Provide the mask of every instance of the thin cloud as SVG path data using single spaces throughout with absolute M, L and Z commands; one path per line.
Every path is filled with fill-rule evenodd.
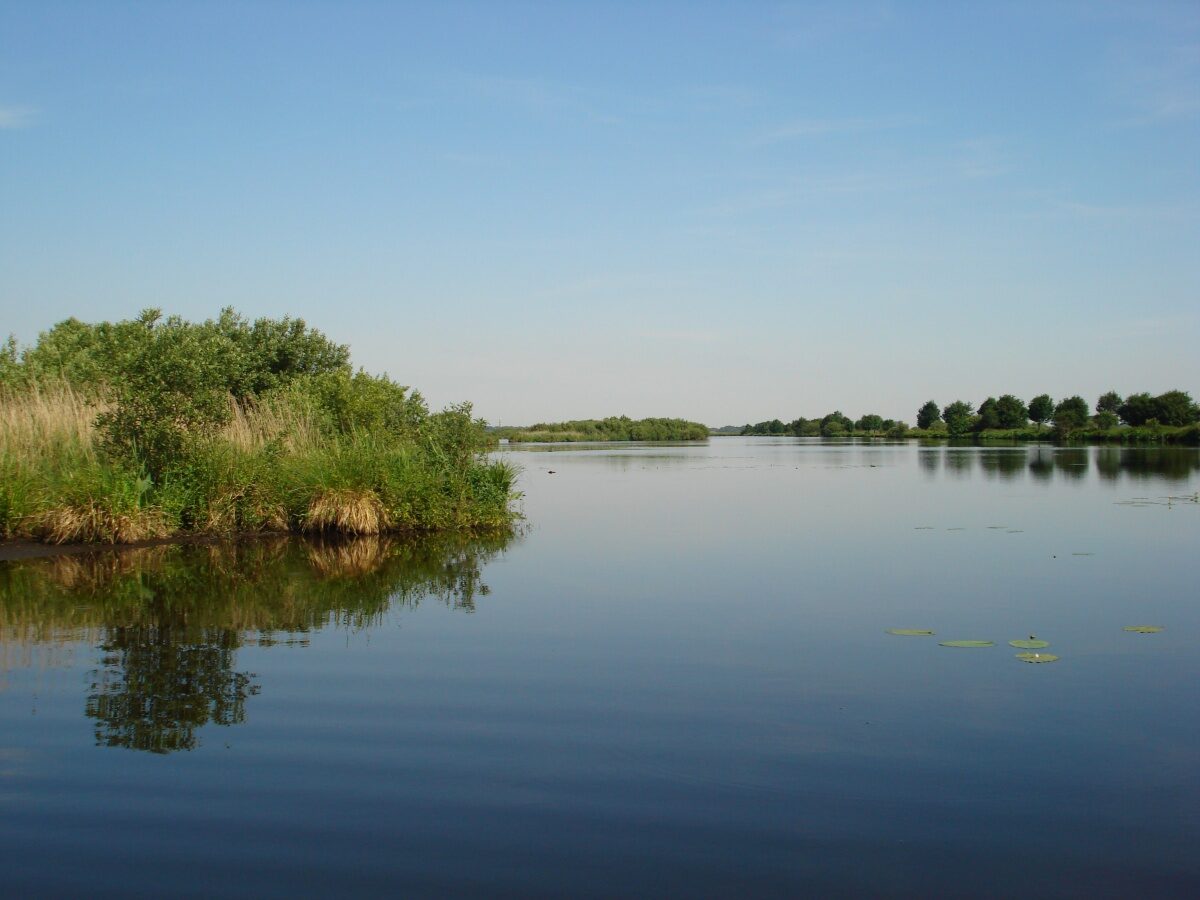
M 33 116 L 33 110 L 22 107 L 0 107 L 0 129 L 7 129 L 12 130 L 24 128 L 31 124 Z

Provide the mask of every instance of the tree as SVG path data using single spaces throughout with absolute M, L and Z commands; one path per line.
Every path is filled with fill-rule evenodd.
M 6 342 L 0 346 L 0 386 L 16 384 L 22 373 L 22 367 L 20 355 L 15 335 L 10 335 Z
M 1054 409 L 1053 422 L 1056 430 L 1063 434 L 1068 434 L 1072 431 L 1082 427 L 1087 423 L 1089 416 L 1088 403 L 1077 395 L 1065 399 L 1059 402 Z
M 977 425 L 977 430 L 994 429 L 1001 427 L 1000 417 L 998 407 L 998 401 L 992 397 L 988 397 L 980 406 L 977 410 L 979 418 Z
M 1001 428 L 1018 428 L 1024 426 L 1029 417 L 1029 412 L 1023 401 L 1010 394 L 1004 394 L 997 400 L 996 408 Z
M 1120 408 L 1124 401 L 1120 395 L 1115 391 L 1108 391 L 1100 396 L 1095 407 L 1097 413 L 1118 413 Z
M 1055 408 L 1051 397 L 1047 394 L 1042 394 L 1032 399 L 1029 404 L 1028 411 L 1028 418 L 1040 426 L 1052 417 Z
M 1122 421 L 1131 426 L 1139 426 L 1145 424 L 1148 420 L 1157 416 L 1157 411 L 1154 399 L 1149 393 L 1139 392 L 1128 396 L 1118 409 L 1118 413 Z
M 972 404 L 967 401 L 958 400 L 948 405 L 942 410 L 942 418 L 946 422 L 950 435 L 955 436 L 967 433 L 973 425 Z
M 1200 411 L 1188 393 L 1180 390 L 1171 390 L 1153 399 L 1156 411 L 1155 416 L 1162 425 L 1179 426 L 1189 425 L 1200 419 Z
M 881 416 L 874 414 L 868 414 L 861 417 L 855 424 L 855 429 L 859 431 L 875 432 L 884 430 L 884 421 Z
M 840 436 L 853 431 L 854 426 L 853 422 L 839 410 L 825 415 L 821 421 L 821 435 L 827 437 Z
M 941 411 L 935 400 L 929 400 L 920 408 L 917 414 L 917 427 L 923 430 L 930 428 L 933 424 L 941 418 Z

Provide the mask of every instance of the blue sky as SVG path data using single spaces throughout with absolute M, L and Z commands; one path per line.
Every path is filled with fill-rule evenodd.
M 842 410 L 913 419 L 921 401 L 1014 394 L 1200 389 L 1200 11 L 1196 3 L 170 3 L 66 3 L 0 2 L 0 330 L 27 342 L 60 318 L 127 318 L 148 305 L 202 319 L 231 304 L 249 316 L 296 314 L 352 347 L 356 363 L 419 388 L 435 406 L 468 398 L 488 420 L 511 423 L 613 414 L 688 416 L 714 425 Z

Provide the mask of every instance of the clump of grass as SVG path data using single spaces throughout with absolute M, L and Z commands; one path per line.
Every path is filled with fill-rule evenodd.
M 312 498 L 304 518 L 304 529 L 311 532 L 335 532 L 356 535 L 375 535 L 387 530 L 390 524 L 387 512 L 379 498 L 373 491 L 344 489 L 322 491 Z
M 95 500 L 82 503 L 57 507 L 39 513 L 32 531 L 48 543 L 98 543 L 125 544 L 169 536 L 173 531 L 162 510 L 153 508 L 120 511 Z

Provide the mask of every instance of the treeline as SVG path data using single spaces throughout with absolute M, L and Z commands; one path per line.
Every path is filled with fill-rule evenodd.
M 1108 391 L 1099 397 L 1093 410 L 1081 396 L 1074 395 L 1055 402 L 1047 393 L 1031 398 L 1028 404 L 1011 394 L 988 398 L 976 408 L 968 401 L 958 400 L 940 408 L 934 400 L 927 401 L 917 412 L 917 427 L 912 436 L 943 436 L 958 437 L 976 435 L 987 438 L 1039 439 L 1050 435 L 1059 440 L 1109 440 L 1127 442 L 1151 442 L 1165 440 L 1195 442 L 1200 435 L 1200 409 L 1186 391 L 1171 390 L 1155 396 L 1145 392 L 1132 394 L 1124 398 L 1115 391 Z
M 801 417 L 786 423 L 778 419 L 745 425 L 739 433 L 743 435 L 765 435 L 811 437 L 879 436 L 906 437 L 910 429 L 906 422 L 889 419 L 873 414 L 865 415 L 854 421 L 839 410 L 818 418 L 809 419 Z
M 988 398 L 977 407 L 961 399 L 941 407 L 932 399 L 918 409 L 915 429 L 904 422 L 869 414 L 854 420 L 837 410 L 818 419 L 799 418 L 786 423 L 779 419 L 744 425 L 740 434 L 816 437 L 976 437 L 982 439 L 1037 440 L 1041 439 L 1110 441 L 1130 443 L 1149 442 L 1200 443 L 1200 409 L 1186 391 L 1172 390 L 1155 396 L 1144 392 L 1123 397 L 1113 390 L 1105 393 L 1097 401 L 1093 410 L 1083 398 L 1074 395 L 1056 402 L 1047 394 L 1038 395 L 1027 403 L 1011 394 Z
M 488 438 L 467 403 L 432 414 L 420 394 L 387 378 L 351 369 L 349 351 L 296 318 L 247 320 L 228 308 L 215 319 L 196 324 L 149 309 L 133 320 L 92 324 L 69 318 L 42 334 L 34 346 L 21 349 L 11 338 L 0 353 L 0 537 L 123 543 L 173 534 L 275 530 L 360 533 L 495 528 L 512 522 L 514 469 L 484 458 Z
M 708 439 L 709 431 L 706 425 L 677 418 L 649 418 L 634 420 L 625 416 L 600 419 L 575 420 L 557 423 L 540 423 L 526 427 L 508 427 L 493 429 L 492 434 L 513 442 L 647 441 L 687 441 Z

